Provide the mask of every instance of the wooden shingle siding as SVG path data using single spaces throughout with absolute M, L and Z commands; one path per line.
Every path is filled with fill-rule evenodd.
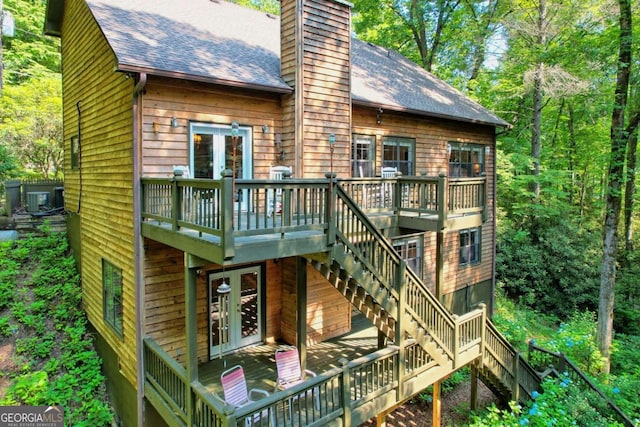
M 375 171 L 379 176 L 382 162 L 383 137 L 399 137 L 414 138 L 416 142 L 416 160 L 415 171 L 417 176 L 424 172 L 429 176 L 436 176 L 441 172 L 448 172 L 448 158 L 446 147 L 449 142 L 458 142 L 491 145 L 491 151 L 485 160 L 488 190 L 488 210 L 492 216 L 494 200 L 494 145 L 494 128 L 444 120 L 419 118 L 387 112 L 383 112 L 381 119 L 382 123 L 377 124 L 376 109 L 356 106 L 353 115 L 353 133 L 376 136 L 376 154 Z M 481 227 L 481 263 L 469 266 L 459 267 L 459 231 L 445 232 L 444 243 L 445 262 L 444 267 L 444 287 L 440 290 L 444 294 L 451 293 L 466 286 L 492 278 L 494 219 L 490 217 Z M 435 291 L 436 239 L 434 233 L 425 234 L 423 276 L 425 283 Z M 350 167 L 343 158 L 338 157 L 334 166 L 340 176 L 347 177 L 351 175 Z
M 278 96 L 256 93 L 249 94 L 241 90 L 226 89 L 209 85 L 188 82 L 171 79 L 163 79 L 150 77 L 143 100 L 143 118 L 142 122 L 143 140 L 143 149 L 142 156 L 144 176 L 168 177 L 173 174 L 172 165 L 187 165 L 189 158 L 189 122 L 198 122 L 227 125 L 235 121 L 242 126 L 252 126 L 254 171 L 252 176 L 257 179 L 267 179 L 269 172 L 269 166 L 278 164 L 277 149 L 275 145 L 275 134 L 281 132 L 282 124 L 280 117 L 280 100 Z M 179 128 L 173 129 L 170 125 L 171 116 L 179 120 Z M 262 125 L 268 125 L 269 133 L 262 133 Z M 158 130 L 154 132 L 154 122 Z
M 304 154 L 305 175 L 310 176 L 321 176 L 330 171 L 331 163 L 328 140 L 331 133 L 335 134 L 336 142 L 334 153 L 334 160 L 347 157 L 350 150 L 351 107 L 350 88 L 350 9 L 341 4 L 330 1 L 305 1 L 304 6 L 304 56 L 302 60 L 304 73 Z
M 79 210 L 81 233 L 83 303 L 90 321 L 118 356 L 122 373 L 134 385 L 137 373 L 134 271 L 133 251 L 134 245 L 133 231 L 132 120 L 132 104 L 133 82 L 115 70 L 115 58 L 83 1 L 69 0 L 66 4 L 62 30 L 64 36 L 62 40 L 65 141 L 67 145 L 65 164 L 65 196 L 67 209 L 73 213 Z M 103 320 L 102 258 L 123 270 L 123 338 L 119 337 Z M 80 102 L 81 138 L 81 169 L 70 169 L 70 138 L 78 133 L 77 102 Z
M 144 313 L 144 335 L 150 337 L 177 360 L 183 363 L 186 350 L 185 314 L 184 253 L 178 250 L 146 238 L 144 244 L 144 280 L 145 284 Z M 266 265 L 265 289 L 262 297 L 266 299 L 264 316 L 265 324 L 264 342 L 272 343 L 280 339 L 281 291 L 280 282 L 281 280 L 280 263 L 269 261 Z M 208 285 L 208 273 L 221 271 L 220 265 L 210 264 L 202 267 L 202 273 L 196 278 L 197 344 L 198 360 L 202 362 L 209 360 Z
M 311 266 L 307 266 L 307 336 L 306 341 L 308 345 L 326 340 L 349 332 L 351 327 L 351 305 L 318 271 Z M 282 275 L 282 339 L 290 344 L 296 344 L 297 340 L 296 319 L 297 298 L 296 287 L 296 258 L 288 258 L 282 261 L 283 266 Z

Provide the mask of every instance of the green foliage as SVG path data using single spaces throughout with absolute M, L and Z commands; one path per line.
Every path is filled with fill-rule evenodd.
M 543 207 L 533 204 L 529 210 L 528 218 L 517 224 L 509 219 L 502 220 L 499 230 L 496 259 L 496 274 L 506 294 L 511 297 L 517 298 L 534 309 L 562 318 L 576 310 L 585 310 L 596 311 L 598 298 L 599 276 L 600 242 L 598 236 L 574 223 L 566 213 L 548 214 L 545 218 L 539 214 Z
M 60 72 L 59 39 L 45 36 L 42 31 L 47 0 L 4 0 L 3 8 L 11 13 L 15 21 L 15 37 L 3 37 L 3 56 L 5 83 L 9 86 L 19 85 L 29 79 Z
M 63 151 L 61 83 L 59 74 L 26 81 L 19 86 L 6 86 L 0 105 L 0 135 L 5 146 L 18 160 L 22 166 L 30 165 L 34 172 L 43 177 L 58 177 L 62 171 Z
M 86 318 L 80 308 L 81 294 L 79 277 L 69 250 L 66 235 L 58 233 L 46 233 L 41 237 L 32 237 L 0 246 L 0 262 L 11 274 L 4 274 L 7 282 L 11 282 L 11 298 L 6 298 L 5 311 L 8 315 L 0 317 L 0 333 L 5 336 L 16 336 L 16 354 L 25 361 L 14 377 L 6 395 L 0 401 L 0 405 L 61 405 L 65 407 L 65 421 L 67 425 L 80 426 L 109 426 L 114 416 L 105 398 L 104 378 L 101 372 L 101 360 L 93 348 L 93 342 L 87 328 Z M 21 275 L 22 271 L 30 273 L 30 277 Z
M 542 384 L 542 392 L 533 392 L 533 398 L 524 407 L 511 402 L 508 410 L 500 410 L 493 405 L 486 414 L 472 416 L 473 420 L 470 425 L 474 427 L 497 426 L 534 426 L 538 427 L 555 426 L 623 426 L 614 419 L 602 415 L 604 409 L 595 407 L 599 400 L 589 393 L 579 389 L 566 375 L 559 378 L 548 377 Z

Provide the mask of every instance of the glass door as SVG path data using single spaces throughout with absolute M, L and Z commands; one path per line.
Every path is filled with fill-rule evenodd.
M 232 170 L 236 179 L 251 179 L 252 163 L 252 154 L 251 129 L 247 127 L 239 127 L 238 135 L 234 138 L 230 125 L 218 125 L 202 123 L 190 123 L 190 167 L 195 178 L 220 179 L 222 171 L 226 169 Z M 247 210 L 248 196 L 245 191 L 235 195 L 236 209 Z
M 262 338 L 262 329 L 260 295 L 261 271 L 258 266 L 221 273 L 217 273 L 209 275 L 209 319 L 210 341 L 210 358 L 216 358 L 231 350 L 260 342 Z

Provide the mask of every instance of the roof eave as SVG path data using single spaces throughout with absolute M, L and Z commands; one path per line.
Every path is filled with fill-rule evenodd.
M 64 8 L 64 0 L 48 0 L 46 5 L 45 18 L 44 28 L 43 30 L 45 35 L 60 37 L 61 33 L 62 20 Z
M 289 87 L 264 85 L 235 81 L 220 79 L 198 75 L 189 74 L 136 66 L 126 65 L 120 65 L 117 67 L 117 71 L 128 73 L 145 73 L 149 75 L 193 81 L 231 87 L 237 88 L 257 90 L 274 93 L 283 94 L 289 94 L 293 92 L 293 89 Z
M 505 121 L 500 120 L 492 121 L 480 120 L 452 115 L 448 115 L 403 107 L 396 105 L 387 105 L 366 100 L 360 100 L 353 97 L 352 104 L 366 107 L 379 108 L 394 111 L 418 115 L 444 119 L 461 122 L 505 128 L 509 128 L 511 126 Z

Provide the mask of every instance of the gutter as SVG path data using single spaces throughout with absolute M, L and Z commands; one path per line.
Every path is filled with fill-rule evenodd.
M 137 426 L 144 426 L 144 359 L 143 348 L 144 344 L 142 311 L 144 300 L 144 283 L 142 263 L 143 245 L 141 234 L 141 189 L 140 185 L 141 171 L 141 144 L 142 136 L 141 127 L 142 97 L 147 81 L 147 73 L 140 73 L 133 92 L 132 103 L 133 124 L 132 147 L 132 156 L 133 172 L 132 176 L 133 196 L 133 230 L 134 252 L 134 272 L 136 340 L 137 374 Z
M 206 83 L 228 87 L 233 87 L 242 89 L 255 90 L 280 94 L 288 94 L 293 93 L 293 89 L 283 82 L 281 86 L 276 86 L 253 83 L 248 83 L 236 81 L 220 79 L 197 75 L 181 73 L 179 72 L 164 71 L 146 67 L 141 67 L 119 64 L 115 71 L 126 73 L 135 73 L 141 76 L 146 74 L 162 77 L 172 78 L 176 79 Z

